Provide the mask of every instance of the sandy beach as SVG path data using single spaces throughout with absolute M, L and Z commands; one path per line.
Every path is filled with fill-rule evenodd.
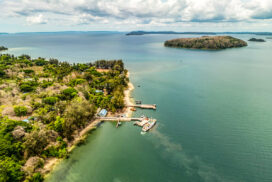
M 133 97 L 132 99 L 131 97 L 131 93 L 134 89 L 134 85 L 130 82 L 128 84 L 128 88 L 125 90 L 124 95 L 124 101 L 125 105 L 133 105 L 134 103 Z M 129 107 L 126 107 L 125 110 L 124 115 L 125 113 L 127 117 L 131 117 L 133 112 L 134 111 L 131 111 Z M 129 79 L 130 74 L 128 71 L 127 76 Z

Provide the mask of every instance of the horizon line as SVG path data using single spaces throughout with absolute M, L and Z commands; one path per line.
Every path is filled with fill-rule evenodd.
M 12 34 L 37 33 L 67 33 L 72 32 L 70 33 L 76 32 L 80 33 L 97 32 L 102 32 L 100 33 L 107 32 L 124 33 L 138 32 L 149 33 L 149 32 L 160 33 L 166 32 L 173 33 L 199 33 L 203 34 L 208 33 L 216 33 L 220 34 L 225 33 L 262 33 L 267 33 L 272 34 L 272 32 L 264 31 L 181 31 L 165 30 L 161 31 L 149 30 L 140 30 L 124 31 L 106 30 L 86 30 L 88 31 L 80 30 L 65 30 L 61 31 L 41 31 L 17 32 L 0 32 L 0 34 Z

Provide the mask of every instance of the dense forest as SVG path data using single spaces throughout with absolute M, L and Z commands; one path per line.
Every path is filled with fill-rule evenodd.
M 210 49 L 214 50 L 230 48 L 247 46 L 247 44 L 245 41 L 229 36 L 201 36 L 203 37 L 195 38 L 182 38 L 170 40 L 165 41 L 164 45 L 167 47 L 183 48 L 200 49 Z
M 3 46 L 0 46 L 0 51 L 8 50 L 9 49 Z
M 43 181 L 43 166 L 45 161 L 50 157 L 64 158 L 68 156 L 67 146 L 78 134 L 93 118 L 99 108 L 104 108 L 114 113 L 124 107 L 124 90 L 127 86 L 128 80 L 122 60 L 116 60 L 108 61 L 102 60 L 92 63 L 80 64 L 82 63 L 70 64 L 66 62 L 60 62 L 56 59 L 51 59 L 47 60 L 43 58 L 31 59 L 30 55 L 22 55 L 17 57 L 7 54 L 2 54 L 0 57 L 0 147 L 0 181 L 6 182 L 27 181 Z

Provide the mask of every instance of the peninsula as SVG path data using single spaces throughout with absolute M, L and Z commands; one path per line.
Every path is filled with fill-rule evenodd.
M 169 40 L 165 41 L 164 45 L 167 47 L 183 48 L 196 49 L 216 50 L 229 48 L 242 47 L 247 46 L 247 44 L 245 41 L 229 36 L 201 36 L 203 37 L 193 38 L 182 38 Z
M 247 41 L 260 42 L 265 42 L 265 40 L 263 39 L 252 38 Z
M 0 51 L 8 50 L 9 49 L 3 46 L 0 46 Z
M 116 112 L 123 113 L 125 104 L 129 104 L 129 95 L 128 91 L 132 86 L 128 79 L 128 72 L 124 67 L 123 60 L 100 60 L 93 63 L 78 64 L 70 64 L 66 62 L 60 62 L 56 59 L 51 59 L 47 60 L 43 58 L 32 59 L 29 55 L 22 55 L 17 57 L 7 54 L 0 54 L 0 153 L 0 181 L 43 181 L 44 175 L 50 171 L 52 166 L 58 159 L 67 157 L 75 144 L 82 142 L 86 133 L 90 130 L 94 128 L 96 122 L 95 117 L 96 113 L 101 110 L 106 111 L 111 114 Z

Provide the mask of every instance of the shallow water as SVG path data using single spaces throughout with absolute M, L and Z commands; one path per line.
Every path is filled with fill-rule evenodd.
M 113 123 L 104 123 L 88 137 L 87 144 L 76 149 L 68 160 L 64 160 L 46 181 L 53 182 L 57 181 L 104 182 L 117 182 L 188 181 L 272 181 L 271 165 L 272 161 L 272 121 L 272 86 L 271 82 L 272 74 L 272 43 L 270 39 L 266 43 L 248 42 L 249 47 L 216 51 L 208 51 L 167 48 L 163 47 L 163 41 L 171 38 L 182 37 L 178 35 L 160 35 L 126 36 L 120 33 L 45 33 L 41 34 L 20 34 L 0 35 L 0 44 L 11 48 L 8 52 L 18 55 L 24 53 L 37 57 L 57 58 L 63 61 L 78 62 L 85 62 L 98 59 L 123 59 L 131 74 L 131 80 L 135 87 L 133 95 L 137 100 L 141 100 L 145 103 L 156 103 L 158 107 L 157 111 L 137 110 L 135 115 L 139 116 L 143 114 L 156 118 L 159 122 L 151 132 L 141 135 L 139 128 L 127 122 L 117 129 Z M 252 36 L 244 35 L 233 35 L 247 41 Z

